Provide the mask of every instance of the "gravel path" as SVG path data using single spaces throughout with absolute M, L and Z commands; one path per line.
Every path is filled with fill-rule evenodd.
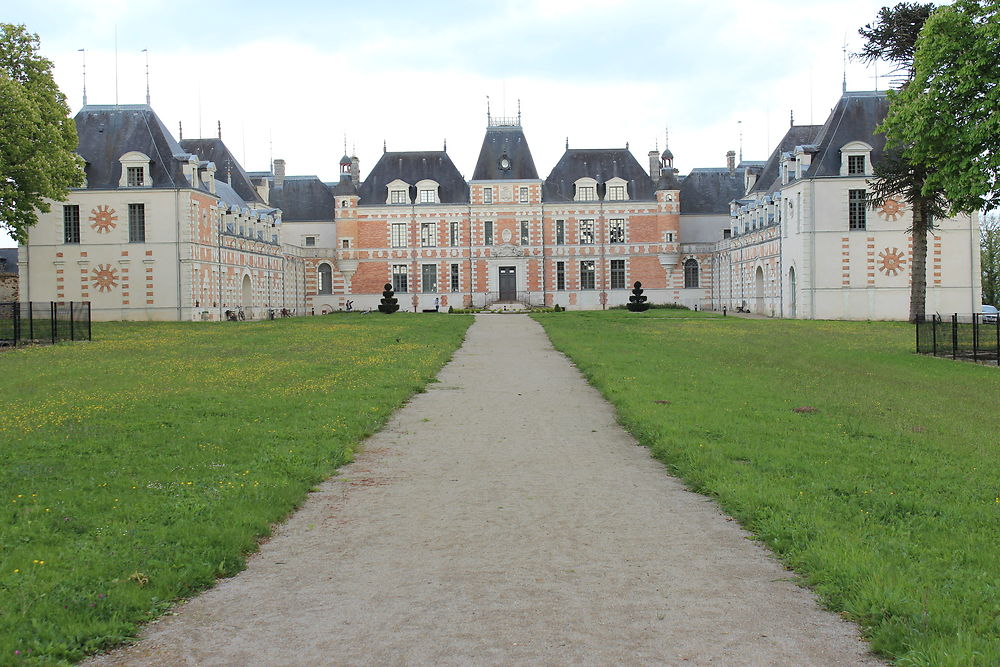
M 465 343 L 427 392 L 417 396 L 368 442 L 356 461 L 323 485 L 251 560 L 246 571 L 178 608 L 178 613 L 150 626 L 136 645 L 91 661 L 90 665 L 637 664 L 698 665 L 876 665 L 853 626 L 817 608 L 814 598 L 706 498 L 689 492 L 617 425 L 612 408 L 549 343 L 541 327 L 524 315 L 479 316 Z

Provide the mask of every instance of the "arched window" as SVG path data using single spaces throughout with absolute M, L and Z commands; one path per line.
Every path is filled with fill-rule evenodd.
M 319 294 L 332 294 L 332 270 L 330 264 L 324 263 L 319 265 L 318 274 L 319 272 Z
M 684 262 L 684 283 L 685 288 L 699 288 L 699 265 L 696 259 L 690 258 Z

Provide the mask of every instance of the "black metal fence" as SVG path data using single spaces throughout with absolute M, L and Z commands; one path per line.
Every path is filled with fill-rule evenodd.
M 33 344 L 54 343 L 66 340 L 91 340 L 91 302 L 13 302 L 0 304 L 0 346 L 14 346 L 22 344 Z
M 920 353 L 993 364 L 1000 366 L 1000 320 L 996 315 L 976 313 L 969 315 L 953 314 L 950 318 L 934 315 L 916 322 L 916 351 Z

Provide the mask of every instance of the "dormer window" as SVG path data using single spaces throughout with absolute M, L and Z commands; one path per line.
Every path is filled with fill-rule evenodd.
M 140 152 L 132 151 L 119 158 L 122 169 L 119 183 L 119 187 L 141 188 L 146 187 L 151 187 L 152 184 L 150 176 L 150 157 Z
M 597 183 L 595 179 L 589 178 L 580 178 L 575 183 L 575 192 L 574 201 L 594 201 L 597 199 L 596 188 Z
M 409 184 L 401 180 L 397 179 L 387 185 L 388 195 L 386 203 L 391 204 L 411 204 L 409 192 Z
M 870 175 L 873 173 L 871 161 L 871 156 L 872 146 L 862 141 L 853 141 L 841 147 L 841 154 L 842 160 L 840 172 L 840 176 L 861 176 Z
M 607 188 L 605 199 L 612 201 L 624 201 L 629 199 L 626 180 L 617 177 L 609 179 L 606 183 Z
M 435 181 L 426 179 L 420 181 L 416 184 L 418 196 L 418 202 L 422 204 L 426 204 L 441 203 L 438 195 L 439 189 L 439 184 Z

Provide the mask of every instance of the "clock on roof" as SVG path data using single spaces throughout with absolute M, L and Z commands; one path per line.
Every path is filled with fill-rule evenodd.
M 504 171 L 510 170 L 511 166 L 510 159 L 504 154 L 499 161 L 499 168 Z

